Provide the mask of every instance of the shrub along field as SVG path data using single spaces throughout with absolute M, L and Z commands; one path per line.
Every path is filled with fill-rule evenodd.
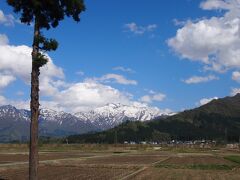
M 224 148 L 206 149 L 198 149 L 171 147 L 159 147 L 147 145 L 108 145 L 92 144 L 56 145 L 42 145 L 40 153 L 40 179 L 48 180 L 53 179 L 97 179 L 101 180 L 108 179 L 227 179 L 231 179 L 236 180 L 240 179 L 240 154 L 239 150 L 234 151 L 230 151 Z M 0 145 L 0 179 L 20 180 L 27 179 L 28 173 L 28 162 L 27 145 Z

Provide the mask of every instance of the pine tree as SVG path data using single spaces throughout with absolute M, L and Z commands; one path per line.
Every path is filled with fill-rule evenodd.
M 51 28 L 56 28 L 61 20 L 65 19 L 65 16 L 74 18 L 72 20 L 79 22 L 80 20 L 80 13 L 85 10 L 84 0 L 7 0 L 8 4 L 13 7 L 15 13 L 19 13 L 21 22 L 28 25 L 34 24 L 34 30 L 32 50 L 32 61 L 31 84 L 31 100 L 30 104 L 31 114 L 30 137 L 29 169 L 29 179 L 34 180 L 38 179 L 38 128 L 39 106 L 39 83 L 40 67 L 44 66 L 48 62 L 48 58 L 45 56 L 45 52 L 50 51 L 54 51 L 57 49 L 58 45 L 57 41 L 53 39 L 49 39 L 44 36 L 42 30 L 46 29 L 47 31 Z

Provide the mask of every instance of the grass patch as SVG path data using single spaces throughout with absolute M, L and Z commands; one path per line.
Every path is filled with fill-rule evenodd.
M 168 168 L 175 169 L 183 169 L 184 167 L 179 165 L 171 164 L 156 164 L 155 167 L 160 168 L 165 168 L 170 169 Z
M 209 164 L 205 165 L 201 164 L 195 164 L 193 165 L 187 165 L 188 169 L 192 169 L 207 170 L 231 170 L 236 166 L 221 164 Z
M 129 152 L 117 151 L 112 152 L 115 154 L 122 154 L 127 153 Z
M 232 155 L 230 156 L 225 156 L 224 159 L 231 161 L 235 163 L 236 163 L 240 164 L 240 156 Z
M 217 164 L 194 164 L 184 165 L 168 164 L 158 164 L 154 167 L 160 168 L 164 168 L 179 169 L 187 169 L 204 170 L 231 170 L 235 167 L 237 167 L 233 165 Z
M 211 152 L 211 149 L 200 148 L 194 147 L 193 148 L 189 147 L 163 147 L 162 146 L 161 151 L 164 151 L 178 153 L 207 153 Z

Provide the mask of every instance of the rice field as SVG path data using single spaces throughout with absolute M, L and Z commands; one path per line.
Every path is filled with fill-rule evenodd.
M 195 149 L 193 151 L 187 150 L 183 153 L 182 149 L 172 149 L 137 146 L 120 146 L 107 145 L 104 147 L 99 148 L 99 145 L 85 145 L 83 149 L 83 145 L 78 146 L 68 148 L 64 146 L 50 146 L 42 148 L 39 154 L 40 163 L 39 164 L 39 179 L 45 180 L 60 179 L 58 180 L 83 179 L 94 179 L 98 180 L 105 179 L 169 179 L 211 179 L 226 180 L 231 179 L 236 180 L 240 179 L 240 151 L 228 151 L 224 149 L 214 150 L 208 149 L 199 151 Z M 23 148 L 11 147 L 11 151 L 7 151 L 6 146 L 0 146 L 0 180 L 23 180 L 28 179 L 28 155 L 27 151 L 23 151 Z

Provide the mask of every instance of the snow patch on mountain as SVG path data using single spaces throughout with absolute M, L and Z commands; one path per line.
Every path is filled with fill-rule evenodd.
M 122 123 L 123 122 L 128 120 L 133 121 L 142 121 L 151 120 L 161 116 L 165 116 L 169 115 L 170 111 L 166 110 L 165 112 L 160 111 L 157 107 L 149 107 L 146 105 L 138 103 L 132 105 L 128 105 L 116 104 L 112 103 L 101 107 L 99 107 L 87 112 L 80 112 L 73 114 L 68 113 L 61 111 L 57 111 L 49 109 L 40 109 L 40 114 L 39 119 L 40 125 L 48 129 L 53 127 L 58 128 L 66 128 L 71 127 L 71 131 L 75 125 L 75 130 L 78 126 L 81 128 L 80 124 L 84 125 L 84 127 L 89 126 L 91 130 L 95 129 L 96 130 L 103 130 L 111 128 Z M 10 105 L 0 106 L 0 118 L 7 119 L 13 121 L 23 121 L 30 122 L 30 111 L 22 109 L 17 109 Z
M 129 105 L 115 104 L 111 103 L 106 105 L 102 107 L 99 107 L 95 109 L 88 112 L 80 112 L 73 114 L 76 116 L 80 119 L 85 121 L 89 121 L 95 125 L 96 126 L 101 128 L 102 129 L 107 129 L 115 126 L 127 120 L 136 121 L 144 121 L 154 119 L 160 116 L 167 115 L 171 112 L 170 111 L 162 112 L 157 108 L 155 107 L 150 107 L 140 104 L 137 103 L 133 105 Z

